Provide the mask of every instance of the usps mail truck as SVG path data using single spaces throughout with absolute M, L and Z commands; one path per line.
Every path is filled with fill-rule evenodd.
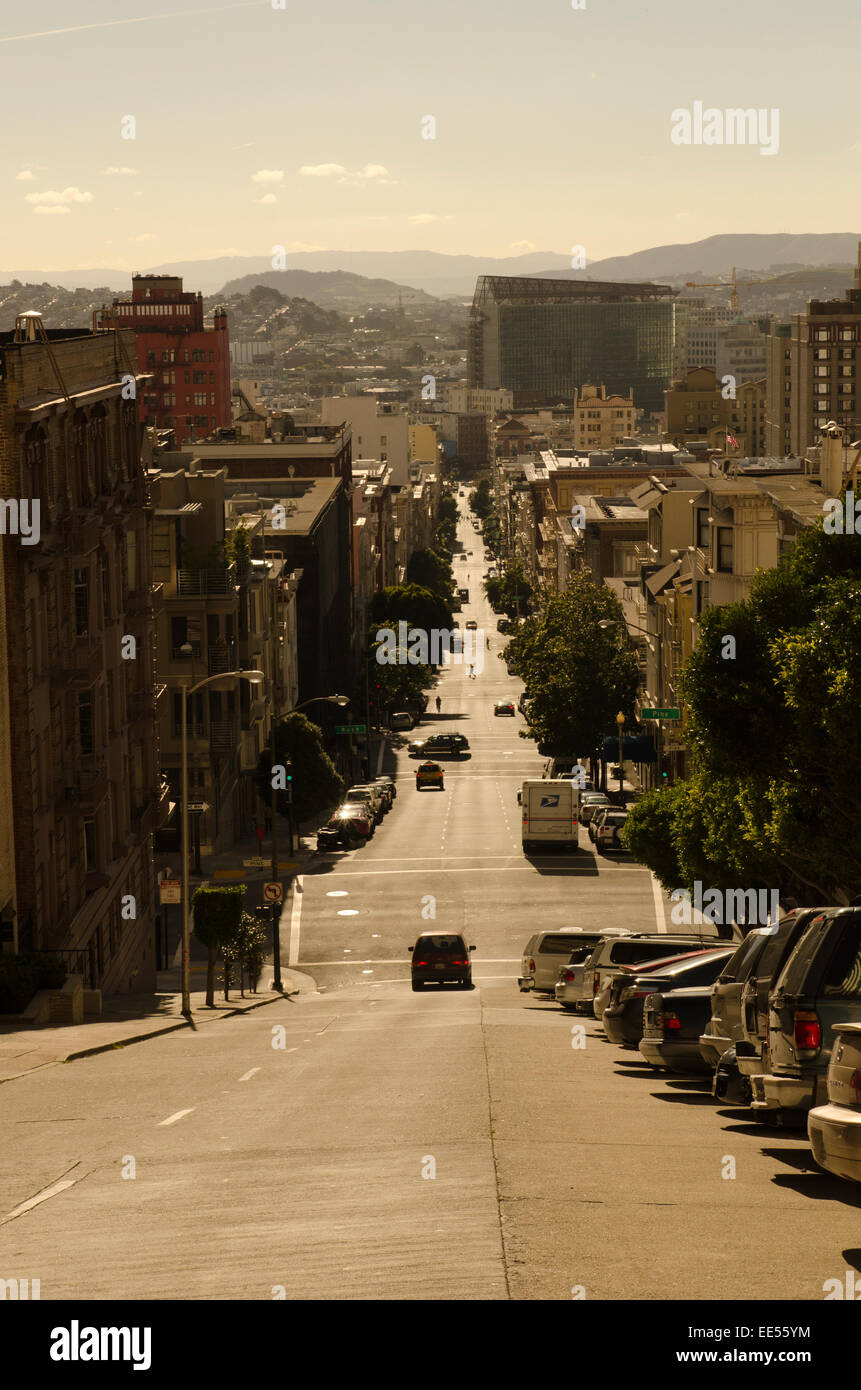
M 553 846 L 574 851 L 579 850 L 579 816 L 580 790 L 571 779 L 546 779 L 523 781 L 520 798 L 522 827 L 522 846 L 524 853 Z

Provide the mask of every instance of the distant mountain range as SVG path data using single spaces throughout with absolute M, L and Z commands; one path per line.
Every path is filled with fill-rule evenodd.
M 484 274 L 615 280 L 650 280 L 680 284 L 686 280 L 723 277 L 735 266 L 739 275 L 857 264 L 859 234 L 724 234 L 689 243 L 672 244 L 590 262 L 585 270 L 571 270 L 570 257 L 554 252 L 535 252 L 503 258 L 456 255 L 417 250 L 390 252 L 317 251 L 288 254 L 286 272 L 273 271 L 268 258 L 235 256 L 176 262 L 150 267 L 147 272 L 182 275 L 186 289 L 201 290 L 204 294 L 233 293 L 263 283 L 290 295 L 299 295 L 330 308 L 354 307 L 353 291 L 357 291 L 363 304 L 396 302 L 399 292 L 413 304 L 428 296 L 471 297 L 477 276 Z M 19 270 L 0 271 L 0 284 L 17 281 L 86 290 L 118 285 L 126 294 L 130 287 L 131 273 L 108 268 L 69 271 Z

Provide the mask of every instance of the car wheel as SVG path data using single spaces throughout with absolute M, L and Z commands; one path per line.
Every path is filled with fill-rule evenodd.
M 412 980 L 412 991 L 417 992 L 422 991 L 424 983 L 423 981 Z

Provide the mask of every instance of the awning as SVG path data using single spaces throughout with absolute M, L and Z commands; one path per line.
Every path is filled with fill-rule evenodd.
M 655 598 L 679 572 L 681 561 L 677 560 L 660 569 L 645 581 L 645 586 Z

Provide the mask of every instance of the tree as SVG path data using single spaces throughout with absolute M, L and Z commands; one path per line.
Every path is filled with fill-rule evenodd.
M 215 971 L 216 959 L 219 949 L 230 945 L 237 933 L 240 924 L 246 890 L 246 885 L 200 886 L 193 894 L 191 902 L 194 914 L 194 933 L 208 949 L 206 1000 L 206 1007 L 214 1007 Z
M 283 815 L 289 814 L 291 806 L 297 823 L 301 823 L 326 809 L 339 799 L 344 790 L 344 783 L 323 745 L 322 730 L 301 712 L 293 712 L 280 721 L 273 730 L 274 756 L 271 747 L 260 754 L 256 779 L 257 792 L 267 809 L 271 807 L 273 768 L 285 768 L 290 763 L 291 782 L 279 785 L 286 777 L 276 772 L 276 810 Z
M 237 963 L 240 971 L 240 988 L 243 970 L 248 974 L 250 992 L 256 993 L 257 984 L 267 952 L 265 927 L 258 918 L 246 911 L 242 911 L 234 938 L 222 946 L 222 956 L 224 963 L 224 999 L 228 1000 L 233 965 Z
M 444 557 L 432 549 L 423 549 L 413 553 L 408 562 L 406 576 L 408 584 L 420 586 L 443 598 L 446 602 L 450 602 L 454 587 L 450 564 Z
M 505 568 L 502 575 L 484 581 L 484 588 L 494 612 L 503 612 L 510 618 L 528 614 L 530 601 L 533 590 L 520 560 L 510 562 Z
M 493 502 L 489 480 L 485 478 L 479 481 L 476 488 L 469 496 L 469 507 L 477 517 L 482 520 L 488 516 L 493 508 Z
M 631 720 L 639 676 L 635 654 L 620 646 L 613 629 L 603 630 L 597 625 L 604 618 L 623 623 L 622 607 L 610 589 L 595 585 L 586 573 L 577 571 L 570 578 L 566 592 L 551 598 L 543 616 L 524 625 L 506 649 L 506 657 L 514 672 L 522 677 L 530 693 L 529 730 L 520 735 L 536 739 L 539 752 L 546 756 L 591 756 L 604 736 L 616 731 L 616 713 L 620 710 Z
M 447 520 L 457 524 L 459 514 L 456 500 L 450 495 L 445 495 L 440 502 L 439 511 L 438 515 L 441 522 Z
M 428 632 L 434 628 L 450 628 L 452 619 L 450 602 L 423 586 L 413 583 L 400 586 L 391 586 L 375 593 L 370 604 L 371 634 L 380 626 L 396 624 L 400 620 L 404 620 L 411 626 L 422 629 Z

